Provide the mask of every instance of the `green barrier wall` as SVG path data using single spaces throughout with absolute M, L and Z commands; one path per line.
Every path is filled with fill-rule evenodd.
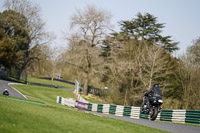
M 144 113 L 141 113 L 140 111 L 140 118 L 143 119 L 149 119 L 149 115 Z
M 88 109 L 86 110 L 91 111 L 92 111 L 92 104 L 90 103 L 88 103 Z
M 115 114 L 116 110 L 116 105 L 110 105 L 109 114 Z
M 186 110 L 186 115 L 185 122 L 188 123 L 193 123 L 200 124 L 200 110 Z
M 98 112 L 102 113 L 103 109 L 103 104 L 98 104 L 97 111 Z
M 59 103 L 61 103 L 62 99 L 62 97 L 59 97 Z
M 173 110 L 162 110 L 160 116 L 160 120 L 163 121 L 172 121 L 172 116 Z
M 124 107 L 123 116 L 131 116 L 131 108 L 132 110 L 131 106 L 126 106 Z

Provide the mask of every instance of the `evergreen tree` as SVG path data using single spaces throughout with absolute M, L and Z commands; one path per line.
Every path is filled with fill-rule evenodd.
M 0 64 L 7 68 L 9 68 L 13 65 L 16 64 L 17 54 L 15 50 L 16 46 L 8 37 L 3 31 L 4 30 L 0 29 Z
M 17 47 L 16 50 L 18 51 L 23 50 L 27 50 L 29 47 L 30 42 L 29 33 L 26 24 L 27 24 L 27 20 L 25 16 L 18 13 L 14 11 L 11 10 L 7 10 L 2 13 L 0 13 L 0 28 L 3 29 L 4 33 L 11 39 L 15 42 Z
M 27 20 L 25 16 L 15 11 L 11 10 L 7 10 L 0 13 L 0 29 L 2 29 L 3 33 L 1 34 L 5 34 L 6 37 L 4 37 L 1 39 L 0 40 L 2 44 L 1 45 L 2 50 L 3 48 L 4 53 L 6 53 L 5 49 L 9 50 L 8 51 L 8 53 L 13 53 L 12 55 L 8 54 L 4 54 L 2 55 L 2 59 L 4 59 L 4 66 L 8 68 L 7 69 L 11 70 L 11 68 L 19 69 L 17 70 L 19 71 L 15 74 L 16 78 L 20 78 L 20 76 L 27 62 L 26 62 L 30 54 L 30 49 L 29 51 L 30 46 L 30 42 L 29 31 L 27 27 Z M 11 61 L 8 60 L 10 59 Z M 5 63 L 7 62 L 8 64 Z
M 130 38 L 143 41 L 145 40 L 150 45 L 156 42 L 156 44 L 161 46 L 167 50 L 167 51 L 172 52 L 176 50 L 178 50 L 177 44 L 179 43 L 177 42 L 173 42 L 173 40 L 171 40 L 171 36 L 161 36 L 162 28 L 164 28 L 164 24 L 163 23 L 159 23 L 157 22 L 157 18 L 152 15 L 148 13 L 147 13 L 143 15 L 141 13 L 137 13 L 137 18 L 135 18 L 130 21 L 121 21 L 120 23 L 121 29 L 121 33 L 122 33 L 129 36 Z

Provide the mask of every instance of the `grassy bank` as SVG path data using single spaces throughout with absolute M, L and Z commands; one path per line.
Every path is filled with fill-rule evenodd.
M 75 88 L 75 86 L 70 84 L 57 81 L 53 81 L 44 79 L 29 77 L 31 78 L 28 78 L 28 82 L 37 83 L 48 85 L 55 85 L 67 88 Z M 95 96 L 91 97 L 85 96 L 87 97 L 84 97 L 86 100 L 92 103 L 103 104 L 104 102 L 99 99 L 97 99 L 99 98 Z M 24 87 L 16 87 L 21 91 L 27 95 L 32 94 L 33 94 L 31 91 L 29 94 L 29 91 L 28 94 L 26 93 L 28 92 L 24 92 L 25 88 L 24 90 Z M 63 93 L 58 94 L 57 96 L 67 97 L 68 96 L 63 96 L 61 95 Z M 33 85 L 31 88 L 33 87 L 34 89 Z M 39 88 L 38 92 L 40 90 Z M 65 94 L 64 92 L 63 94 Z
M 69 90 L 61 89 L 52 88 L 36 86 L 28 85 L 12 85 L 12 87 L 16 88 L 18 90 L 23 94 L 27 96 L 29 100 L 42 102 L 43 103 L 51 105 L 55 105 L 56 104 L 56 100 L 57 96 L 67 97 L 70 98 L 74 98 L 74 96 L 73 92 Z
M 62 132 L 69 133 L 125 133 L 141 133 L 145 132 L 152 133 L 161 133 L 165 131 L 159 130 L 138 125 L 109 118 L 97 116 L 73 109 L 63 109 L 56 107 L 41 105 L 19 101 L 9 99 L 6 97 L 0 96 L 0 132 L 11 133 L 64 133 Z

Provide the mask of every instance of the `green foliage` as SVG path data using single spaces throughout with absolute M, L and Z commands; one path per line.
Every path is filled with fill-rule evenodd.
M 18 51 L 23 50 L 27 50 L 29 47 L 30 40 L 29 36 L 29 32 L 27 26 L 27 20 L 24 15 L 22 15 L 18 13 L 15 11 L 9 10 L 3 11 L 5 12 L 0 13 L 0 28 L 2 28 L 5 34 L 7 34 L 10 39 L 12 39 L 12 41 L 16 43 L 16 49 L 14 50 Z
M 20 72 L 16 74 L 18 79 L 20 79 L 20 76 L 23 69 L 24 64 L 26 59 L 29 54 L 28 50 L 30 46 L 29 47 L 30 41 L 29 32 L 27 28 L 27 20 L 24 15 L 22 15 L 19 13 L 15 11 L 9 10 L 7 10 L 0 13 L 0 33 L 2 37 L 0 39 L 0 49 L 2 49 L 2 52 L 0 56 L 0 60 L 2 61 L 2 65 L 9 71 L 11 71 L 11 67 L 13 70 L 13 68 L 19 71 Z
M 3 66 L 10 68 L 11 66 L 16 64 L 17 62 L 16 63 L 17 58 L 17 54 L 15 50 L 16 46 L 8 37 L 3 31 L 0 27 L 0 52 L 1 50 L 0 55 L 0 61 Z
M 174 75 L 170 75 L 166 80 L 167 80 L 172 84 L 170 85 L 169 85 L 167 89 L 163 92 L 163 96 L 166 98 L 170 98 L 179 100 L 182 99 L 183 91 L 178 81 Z
M 144 39 L 148 41 L 153 41 L 152 39 L 158 40 L 161 32 L 161 30 L 164 26 L 165 25 L 161 23 L 157 23 L 157 18 L 152 15 L 148 13 L 147 13 L 143 15 L 140 13 L 138 13 L 136 18 L 131 21 L 124 21 L 120 22 L 122 32 L 129 35 L 134 37 L 135 39 L 144 40 Z
M 0 48 L 2 51 L 0 55 L 1 64 L 9 71 L 12 71 L 10 70 L 15 68 L 17 77 L 16 78 L 20 79 L 20 77 L 23 71 L 32 65 L 32 69 L 29 70 L 33 70 L 33 66 L 36 69 L 40 69 L 41 64 L 45 67 L 47 67 L 47 71 L 48 70 L 53 68 L 48 68 L 53 66 L 47 61 L 50 59 L 48 59 L 50 52 L 46 52 L 47 47 L 45 48 L 41 47 L 36 40 L 40 40 L 40 37 L 34 38 L 33 35 L 38 34 L 36 35 L 41 34 L 41 37 L 43 32 L 41 32 L 42 26 L 36 27 L 37 24 L 33 25 L 33 23 L 31 23 L 33 27 L 29 26 L 30 21 L 26 17 L 22 14 L 13 10 L 6 10 L 1 13 L 0 14 L 0 33 L 2 37 L 0 37 Z M 34 40 L 36 41 L 34 46 L 32 45 L 33 41 Z M 32 20 L 34 20 L 33 17 Z
M 162 36 L 160 33 L 162 32 L 162 28 L 164 28 L 164 24 L 162 23 L 157 23 L 157 18 L 152 15 L 148 13 L 147 13 L 143 15 L 141 13 L 137 13 L 137 18 L 133 19 L 130 21 L 121 21 L 120 24 L 121 28 L 121 32 L 133 39 L 140 40 L 145 40 L 148 44 L 152 45 L 156 41 L 158 46 L 159 45 L 165 48 L 167 51 L 172 52 L 176 50 L 178 50 L 177 44 L 179 43 L 177 42 L 173 42 L 170 38 L 172 37 L 170 36 Z

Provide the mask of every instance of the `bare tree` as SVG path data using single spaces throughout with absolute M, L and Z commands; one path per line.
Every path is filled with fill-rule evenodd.
M 97 9 L 96 7 L 88 5 L 83 11 L 81 10 L 77 10 L 75 14 L 71 17 L 71 21 L 70 25 L 71 29 L 75 29 L 76 31 L 76 33 L 78 33 L 82 40 L 86 40 L 88 42 L 93 46 L 102 43 L 102 38 L 103 40 L 108 30 L 112 28 L 112 26 L 110 23 L 111 18 L 111 14 L 103 10 Z
M 172 71 L 175 66 L 176 65 L 173 65 L 170 59 L 170 55 L 162 48 L 158 46 L 154 45 L 152 46 L 144 45 L 137 59 L 139 67 L 139 75 L 138 75 L 140 79 L 144 85 L 147 91 L 148 90 L 152 87 L 152 84 L 158 82 L 162 84 L 163 86 L 167 86 L 165 80 L 165 78 L 169 75 L 173 73 L 173 71 Z
M 89 80 L 94 76 L 93 73 L 94 73 L 96 68 L 102 63 L 102 59 L 99 57 L 100 53 L 100 48 L 96 47 L 91 47 L 90 43 L 88 43 L 84 41 L 80 41 L 79 43 L 70 41 L 72 42 L 70 43 L 72 44 L 66 55 L 65 60 L 66 63 L 74 67 L 82 75 L 81 79 L 84 80 L 84 95 L 87 95 L 88 93 L 88 86 L 90 81 Z
M 88 87 L 91 77 L 92 76 L 99 65 L 103 63 L 99 55 L 101 50 L 99 46 L 97 45 L 101 44 L 102 40 L 111 26 L 110 22 L 111 16 L 110 14 L 102 10 L 98 10 L 93 6 L 87 6 L 83 11 L 79 10 L 77 10 L 75 14 L 71 17 L 71 24 L 70 22 L 71 30 L 75 31 L 70 38 L 68 38 L 69 43 L 70 47 L 68 51 L 68 57 L 66 57 L 66 63 L 70 64 L 80 70 L 82 75 L 84 78 L 84 95 L 88 95 Z
M 53 51 L 49 45 L 39 45 L 39 47 L 34 47 L 34 50 L 32 50 L 31 56 L 35 57 L 39 57 L 39 60 L 33 60 L 29 67 L 27 69 L 28 73 L 32 76 L 38 77 L 45 76 L 52 76 L 53 70 L 53 65 L 52 56 Z
M 182 95 L 180 105 L 182 108 L 191 109 L 200 109 L 200 86 L 200 81 L 199 77 L 200 71 L 199 66 L 200 60 L 199 50 L 200 52 L 200 39 L 196 40 L 195 44 L 187 48 L 187 54 L 183 55 L 180 57 L 178 58 L 180 59 L 178 69 L 177 79 L 179 82 L 181 86 L 181 91 Z
M 138 50 L 137 42 L 136 40 L 132 40 L 127 38 L 127 40 L 125 39 L 126 37 L 122 35 L 122 36 L 119 34 L 114 37 L 107 37 L 107 38 L 106 42 L 109 44 L 105 44 L 110 48 L 108 55 L 110 56 L 106 59 L 104 64 L 106 69 L 105 70 L 104 76 L 106 79 L 105 81 L 108 85 L 110 92 L 110 97 L 109 99 L 113 100 L 114 103 L 118 104 L 129 105 L 133 105 L 133 103 L 138 101 L 140 99 L 138 93 L 140 92 L 139 87 L 137 82 L 138 80 L 138 67 L 136 58 L 138 54 L 139 48 Z M 112 97 L 112 95 L 114 95 L 117 97 Z

